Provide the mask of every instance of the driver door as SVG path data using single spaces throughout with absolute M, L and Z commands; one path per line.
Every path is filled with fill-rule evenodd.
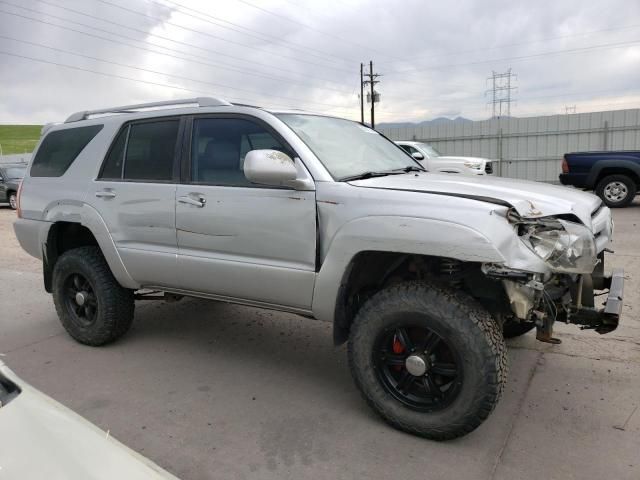
M 194 117 L 188 130 L 189 150 L 183 183 L 177 186 L 176 201 L 176 223 L 178 247 L 178 270 L 180 282 L 185 289 L 233 299 L 284 306 L 301 310 L 310 310 L 315 277 L 316 239 L 316 215 L 315 192 L 251 184 L 244 175 L 243 168 L 244 157 L 249 150 L 271 148 L 295 155 L 274 130 L 251 117 L 225 116 Z

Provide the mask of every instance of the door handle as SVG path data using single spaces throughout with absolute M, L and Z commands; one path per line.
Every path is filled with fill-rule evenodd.
M 178 197 L 178 202 L 195 206 L 200 208 L 204 207 L 206 203 L 206 199 L 204 197 L 200 197 L 197 199 L 195 199 L 190 196 L 180 196 L 182 197 Z
M 116 193 L 112 191 L 102 190 L 104 191 L 99 191 L 95 193 L 95 196 L 99 198 L 112 198 L 116 197 Z

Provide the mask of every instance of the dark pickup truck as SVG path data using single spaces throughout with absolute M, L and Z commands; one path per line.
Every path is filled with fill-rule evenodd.
M 640 151 L 603 151 L 599 152 L 578 152 L 565 154 L 562 163 L 562 174 L 558 177 L 563 185 L 571 185 L 582 189 L 593 190 L 604 202 L 608 207 L 623 207 L 632 202 L 640 187 Z
M 15 210 L 17 207 L 17 192 L 20 183 L 25 174 L 26 168 L 26 164 L 0 164 L 0 202 L 3 203 L 5 202 L 10 204 L 11 208 Z

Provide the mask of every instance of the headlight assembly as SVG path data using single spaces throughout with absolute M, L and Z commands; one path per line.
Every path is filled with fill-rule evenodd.
M 482 162 L 472 161 L 465 161 L 464 164 L 465 167 L 476 170 L 481 170 L 483 166 Z
M 521 226 L 521 238 L 525 245 L 546 262 L 552 270 L 560 272 L 586 274 L 592 272 L 597 262 L 597 255 L 595 241 L 591 230 L 580 224 L 558 219 L 545 219 L 539 222 L 533 222 Z

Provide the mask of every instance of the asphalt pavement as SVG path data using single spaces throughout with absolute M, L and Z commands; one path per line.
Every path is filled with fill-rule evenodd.
M 189 298 L 177 303 L 138 302 L 135 324 L 127 336 L 113 345 L 94 349 L 76 343 L 62 330 L 49 295 L 43 289 L 40 263 L 20 250 L 10 225 L 16 213 L 0 205 L 0 353 L 2 360 L 26 381 L 98 425 L 119 440 L 183 479 L 471 479 L 640 479 L 640 197 L 631 207 L 615 211 L 614 255 L 609 255 L 607 267 L 624 267 L 626 274 L 623 323 L 616 331 L 604 336 L 560 324 L 555 332 L 564 343 L 556 346 L 537 342 L 533 333 L 509 342 L 510 374 L 505 396 L 487 422 L 465 438 L 438 443 L 399 432 L 386 425 L 366 405 L 351 382 L 344 347 L 333 347 L 331 325 L 286 314 Z

